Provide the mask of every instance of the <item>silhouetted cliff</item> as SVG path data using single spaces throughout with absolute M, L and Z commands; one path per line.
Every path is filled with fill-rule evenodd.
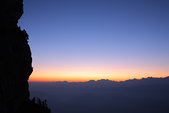
M 28 79 L 32 72 L 32 60 L 30 48 L 28 44 L 28 35 L 25 30 L 22 31 L 17 25 L 18 21 L 22 15 L 23 13 L 23 0 L 2 0 L 0 4 L 0 113 L 17 113 L 21 112 L 26 113 L 29 111 L 38 113 L 37 111 L 41 111 L 34 108 L 39 109 L 36 104 L 29 100 Z M 23 111 L 26 110 L 28 111 Z

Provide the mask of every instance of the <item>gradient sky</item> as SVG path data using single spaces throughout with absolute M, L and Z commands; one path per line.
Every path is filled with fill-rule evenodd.
M 30 37 L 29 43 L 31 47 L 32 53 L 34 71 L 29 79 L 32 81 L 86 81 L 91 79 L 98 80 L 98 79 L 123 80 L 135 78 L 139 78 L 151 76 L 156 77 L 162 77 L 169 76 L 169 0 L 24 0 L 24 13 L 18 24 L 22 29 L 26 29 Z

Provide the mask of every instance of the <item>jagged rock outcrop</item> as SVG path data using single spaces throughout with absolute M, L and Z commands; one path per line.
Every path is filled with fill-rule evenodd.
M 21 30 L 17 25 L 18 21 L 22 15 L 23 13 L 23 0 L 2 0 L 0 4 L 0 113 L 14 113 L 25 112 L 23 111 L 26 107 L 29 109 L 28 111 L 32 112 L 29 107 L 33 105 L 34 105 L 34 103 L 30 105 L 31 101 L 29 100 L 28 79 L 32 72 L 32 60 L 30 48 L 28 44 L 28 35 L 25 30 Z
M 1 18 L 0 19 L 0 112 L 3 113 L 9 113 L 16 112 L 23 104 L 29 100 L 29 96 L 28 83 L 27 81 L 29 77 L 32 72 L 32 63 L 31 52 L 28 43 L 27 38 L 28 40 L 28 36 L 25 30 L 21 31 L 19 27 L 17 25 L 19 19 L 23 13 L 23 1 L 21 0 L 3 0 L 5 1 L 1 2 L 0 11 Z

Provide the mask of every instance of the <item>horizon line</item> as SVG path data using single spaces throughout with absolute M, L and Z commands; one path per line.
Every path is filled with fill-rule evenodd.
M 61 81 L 63 80 L 57 81 L 58 80 L 54 81 L 56 80 L 52 81 L 51 80 L 49 81 L 44 81 L 32 80 L 28 80 L 28 82 L 45 82 L 43 83 L 48 82 L 66 82 L 70 83 L 79 82 L 84 82 L 95 81 L 96 82 L 102 80 L 106 80 L 114 82 L 124 82 L 130 80 L 140 80 L 150 78 L 158 78 L 156 79 L 160 78 L 158 79 L 163 78 L 168 78 L 169 76 L 161 77 L 154 77 L 150 76 L 148 77 L 137 78 L 122 80 L 113 80 L 104 78 L 96 80 L 94 80 L 90 79 L 92 80 L 81 81 L 83 80 L 79 81 L 81 80 L 77 81 L 70 81 L 68 80 L 69 81 L 65 80 Z

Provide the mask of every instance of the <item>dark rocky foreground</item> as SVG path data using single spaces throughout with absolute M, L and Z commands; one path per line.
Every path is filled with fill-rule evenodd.
M 38 102 L 35 102 L 35 100 L 30 100 L 29 98 L 28 79 L 32 72 L 33 71 L 32 66 L 32 61 L 31 52 L 30 48 L 28 44 L 28 35 L 25 30 L 21 30 L 17 25 L 18 21 L 22 15 L 23 13 L 23 0 L 2 0 L 0 4 L 0 113 L 36 113 L 49 113 L 50 111 L 47 107 L 42 101 L 38 100 Z

